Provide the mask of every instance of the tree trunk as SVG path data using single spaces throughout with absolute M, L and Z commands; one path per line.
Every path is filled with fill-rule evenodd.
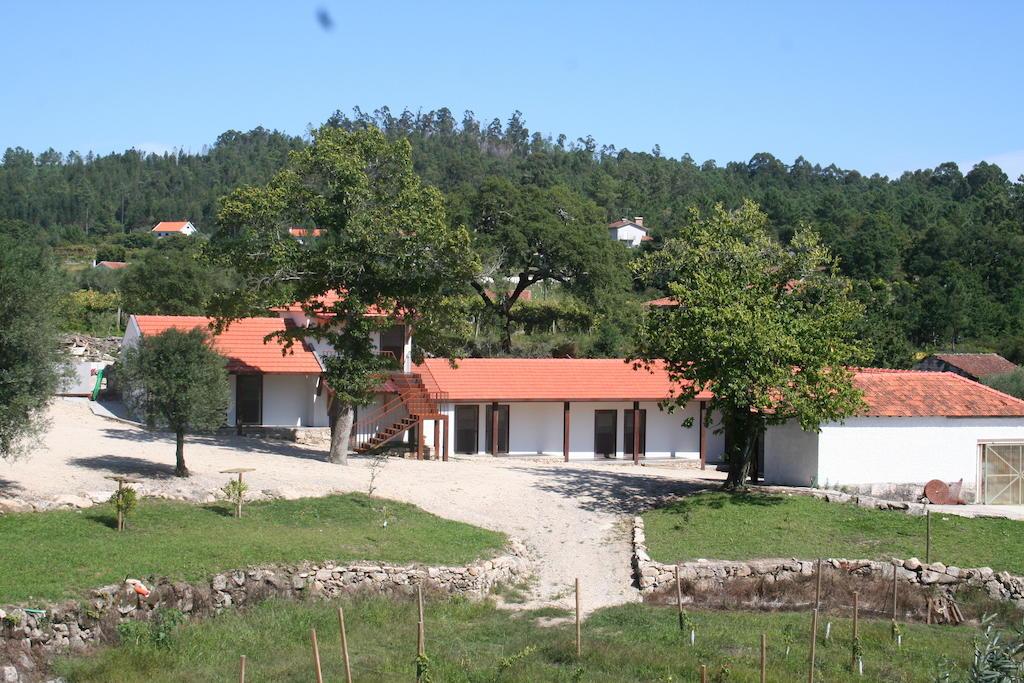
M 184 432 L 181 428 L 176 431 L 176 455 L 175 476 L 180 477 L 186 477 L 190 476 L 190 472 L 186 466 L 184 458 Z
M 343 405 L 335 399 L 332 403 L 331 412 L 331 446 L 327 461 L 334 464 L 347 465 L 347 460 L 354 417 L 353 407 L 349 405 Z
M 512 342 L 511 338 L 512 334 L 512 318 L 510 310 L 503 310 L 502 314 L 504 323 L 503 330 L 503 334 L 501 344 L 502 351 L 507 354 L 510 354 L 512 350 Z
M 749 477 L 750 467 L 756 455 L 759 440 L 764 430 L 762 423 L 756 419 L 740 419 L 732 422 L 729 428 L 731 433 L 732 449 L 726 455 L 729 468 L 727 478 L 723 485 L 724 490 L 741 490 L 746 488 Z

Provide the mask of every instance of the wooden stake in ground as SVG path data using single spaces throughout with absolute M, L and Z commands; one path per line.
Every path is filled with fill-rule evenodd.
M 245 683 L 246 671 L 246 656 L 241 654 L 240 658 L 239 683 Z
M 926 544 L 925 563 L 930 565 L 931 532 L 930 511 L 926 509 Z
M 680 630 L 684 630 L 684 616 L 680 580 L 680 573 L 678 563 L 675 567 L 675 582 L 678 616 Z
M 124 485 L 126 484 L 141 483 L 141 479 L 131 477 L 116 475 L 111 475 L 104 478 L 117 482 L 117 500 L 120 501 Z M 117 505 L 116 530 L 123 531 L 125 527 L 125 520 L 123 512 L 120 505 Z
M 346 673 L 346 683 L 352 683 L 352 679 L 349 654 L 347 643 L 347 638 L 343 608 L 339 606 L 338 611 L 338 615 L 340 631 L 341 651 Z
M 424 611 L 421 584 L 417 584 L 418 621 L 417 632 L 417 682 L 421 681 L 423 672 L 422 668 L 425 655 L 425 636 Z
M 821 584 L 822 578 L 822 562 L 821 558 L 818 558 L 816 568 L 816 577 L 815 600 L 815 604 L 814 609 L 816 610 L 820 609 Z
M 578 576 L 575 580 L 575 605 L 576 627 L 576 654 L 577 658 L 581 657 L 581 653 L 582 649 L 581 644 L 581 609 L 580 586 L 581 585 Z
M 898 570 L 894 563 L 893 568 L 892 600 L 892 636 L 894 640 L 896 639 L 897 623 L 897 613 L 898 601 L 897 597 L 898 575 Z
M 707 666 L 703 664 L 700 667 L 700 683 L 708 683 L 707 672 Z
M 323 678 L 316 631 L 315 628 L 311 630 L 311 636 L 316 683 L 323 683 Z
M 760 663 L 760 683 L 767 683 L 767 637 L 765 633 L 761 633 Z
M 854 591 L 853 596 L 853 621 L 852 634 L 851 657 L 851 668 L 856 670 L 858 657 L 859 621 L 859 592 Z
M 232 468 L 230 469 L 222 470 L 221 473 L 236 474 L 238 475 L 239 495 L 235 502 L 236 506 L 235 513 L 235 517 L 239 519 L 242 515 L 242 504 L 241 487 L 243 483 L 243 474 L 247 472 L 252 472 L 255 468 Z
M 809 669 L 808 674 L 808 682 L 813 683 L 814 679 L 816 656 L 816 638 L 818 619 L 818 610 L 814 609 L 812 612 L 812 622 L 810 644 Z

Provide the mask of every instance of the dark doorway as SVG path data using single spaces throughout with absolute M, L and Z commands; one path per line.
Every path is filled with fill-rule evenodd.
M 505 454 L 509 453 L 509 405 L 498 405 L 498 429 L 497 452 L 491 454 Z M 485 419 L 486 423 L 485 429 L 486 433 L 486 439 L 485 443 L 488 453 L 493 450 L 493 439 L 492 435 L 494 406 L 490 404 L 487 407 Z
M 616 456 L 617 410 L 595 410 L 595 423 L 594 450 L 595 456 L 610 458 Z
M 380 349 L 381 353 L 393 359 L 397 368 L 401 368 L 404 357 L 405 337 L 405 327 L 402 325 L 396 325 L 380 332 Z
M 624 411 L 624 428 L 623 451 L 624 455 L 631 457 L 633 453 L 634 441 L 633 423 L 634 411 L 630 409 Z M 640 410 L 639 456 L 644 457 L 646 453 L 646 418 L 647 412 L 645 408 Z
M 236 425 L 262 425 L 262 374 L 241 374 L 236 376 Z
M 462 454 L 474 454 L 478 452 L 479 407 L 475 405 L 456 405 L 455 410 L 455 452 Z

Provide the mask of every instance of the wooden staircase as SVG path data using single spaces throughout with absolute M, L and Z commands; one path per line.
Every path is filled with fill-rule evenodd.
M 417 373 L 395 373 L 390 376 L 390 381 L 397 391 L 397 395 L 388 401 L 371 416 L 355 425 L 355 434 L 365 433 L 374 424 L 383 425 L 370 438 L 353 439 L 352 447 L 355 453 L 362 454 L 378 448 L 402 435 L 415 426 L 420 425 L 420 446 L 417 452 L 422 453 L 422 424 L 425 419 L 439 419 L 445 417 L 440 414 L 440 403 L 447 397 L 443 394 L 428 392 L 421 378 Z

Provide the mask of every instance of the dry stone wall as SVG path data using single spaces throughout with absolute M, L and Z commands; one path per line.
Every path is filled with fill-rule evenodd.
M 829 558 L 822 563 L 853 576 L 892 579 L 894 567 L 899 581 L 919 586 L 941 586 L 955 592 L 957 588 L 971 586 L 985 589 L 991 599 L 1014 603 L 1019 609 L 1024 609 L 1024 578 L 1004 572 L 996 572 L 989 568 L 961 568 L 938 563 L 925 564 L 916 558 L 881 561 Z M 743 561 L 701 560 L 683 562 L 678 565 L 681 581 L 690 581 L 701 591 L 718 591 L 732 579 L 760 578 L 769 584 L 810 576 L 814 573 L 815 561 L 792 559 L 767 559 Z M 652 561 L 647 549 L 644 523 L 642 517 L 635 517 L 632 528 L 633 566 L 638 585 L 643 596 L 657 593 L 674 586 L 676 565 Z
M 116 634 L 118 624 L 125 621 L 150 619 L 157 608 L 178 610 L 190 617 L 202 617 L 235 607 L 251 605 L 271 597 L 295 598 L 306 597 L 330 598 L 361 592 L 403 595 L 414 593 L 417 585 L 422 585 L 425 591 L 483 597 L 497 584 L 518 582 L 530 575 L 531 567 L 526 548 L 520 541 L 512 539 L 504 555 L 463 566 L 426 567 L 415 565 L 398 566 L 371 562 L 350 564 L 326 563 L 254 567 L 218 573 L 205 582 L 191 583 L 159 578 L 146 581 L 151 593 L 143 599 L 127 584 L 106 586 L 92 591 L 86 600 L 47 605 L 41 613 L 22 607 L 0 608 L 0 683 L 23 683 L 40 680 L 41 664 L 55 654 L 82 650 L 93 644 L 111 641 Z

